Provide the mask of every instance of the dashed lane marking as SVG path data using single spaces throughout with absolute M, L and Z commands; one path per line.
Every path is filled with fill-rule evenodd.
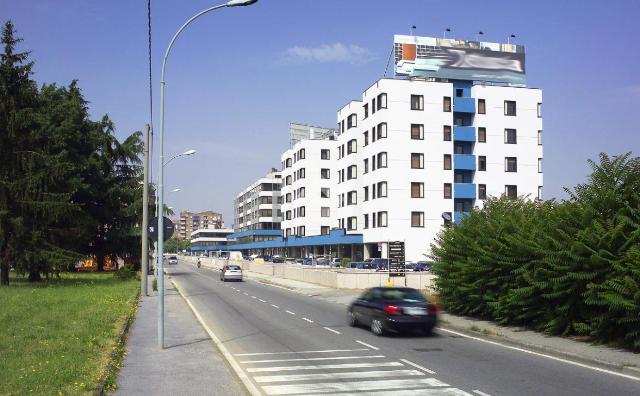
M 266 303 L 266 300 L 261 299 L 257 299 L 260 301 L 264 303 Z
M 327 373 L 301 374 L 266 376 L 257 376 L 253 379 L 258 383 L 268 383 L 294 381 L 316 380 L 331 379 L 353 379 L 376 378 L 412 376 L 422 376 L 424 374 L 416 370 L 387 370 L 383 371 L 366 371 Z
M 371 345 L 359 340 L 354 341 L 356 342 L 371 349 L 375 350 L 379 350 L 379 348 L 372 345 Z
M 478 390 L 474 390 L 471 392 L 478 394 L 476 395 L 485 396 L 492 396 L 488 394 Z
M 384 355 L 366 355 L 364 356 L 350 356 L 328 357 L 304 358 L 278 359 L 252 360 L 244 361 L 239 362 L 245 364 L 270 363 L 282 362 L 301 361 L 314 361 L 337 360 L 344 360 L 361 359 L 384 358 Z
M 304 317 L 301 319 L 310 323 L 314 323 L 313 320 L 311 320 L 305 317 Z
M 295 315 L 295 313 L 288 310 L 285 311 L 285 312 L 292 315 Z
M 271 304 L 271 306 L 277 309 L 281 308 L 280 307 L 274 304 Z
M 334 333 L 336 334 L 340 334 L 342 333 L 338 331 L 330 328 L 328 327 L 323 327 L 324 329 Z
M 312 370 L 335 369 L 360 368 L 381 367 L 396 367 L 403 366 L 403 364 L 395 361 L 389 362 L 361 363 L 332 364 L 322 365 L 313 365 L 291 366 L 258 367 L 247 368 L 247 372 L 251 373 L 258 372 L 294 371 L 301 370 Z
M 360 348 L 361 349 L 344 349 L 322 350 L 318 350 L 296 351 L 292 351 L 270 352 L 264 352 L 246 353 L 236 354 L 233 356 L 252 356 L 269 355 L 292 354 L 301 354 L 322 353 L 326 353 L 347 352 L 368 351 L 368 349 L 364 349 Z
M 402 362 L 412 366 L 430 374 L 436 374 L 435 372 L 417 364 L 405 359 L 398 359 Z

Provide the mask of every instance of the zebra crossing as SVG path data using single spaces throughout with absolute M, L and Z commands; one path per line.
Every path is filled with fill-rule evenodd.
M 380 396 L 472 396 L 471 394 L 454 387 L 435 378 L 434 372 L 405 359 L 390 359 L 374 350 L 366 349 L 355 349 L 351 350 L 334 350 L 246 353 L 234 355 L 241 367 L 253 380 L 264 395 L 304 395 L 361 396 L 365 395 Z

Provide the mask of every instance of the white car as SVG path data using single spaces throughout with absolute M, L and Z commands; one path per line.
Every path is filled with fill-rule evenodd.
M 177 256 L 169 256 L 168 259 L 168 264 L 171 265 L 177 265 L 178 263 L 178 261 Z
M 242 268 L 238 265 L 225 265 L 222 269 L 220 275 L 220 280 L 226 282 L 227 280 L 231 280 L 242 281 Z

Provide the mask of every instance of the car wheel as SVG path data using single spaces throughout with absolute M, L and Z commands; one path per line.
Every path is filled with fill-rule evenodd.
M 371 323 L 371 330 L 376 336 L 380 336 L 384 335 L 384 330 L 382 322 L 380 319 L 374 318 Z
M 356 317 L 354 313 L 352 311 L 348 311 L 348 324 L 353 327 L 358 326 L 358 322 Z

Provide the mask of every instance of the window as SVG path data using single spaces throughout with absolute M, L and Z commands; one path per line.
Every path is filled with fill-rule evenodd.
M 538 130 L 537 135 L 537 139 L 538 145 L 542 145 L 542 130 Z
M 347 230 L 356 230 L 357 228 L 357 217 L 353 216 L 354 217 L 348 217 L 347 220 Z
M 290 211 L 286 211 L 286 220 L 291 220 L 291 211 L 289 210 Z
M 376 130 L 376 126 L 374 126 L 371 131 L 371 138 L 372 142 L 375 142 L 376 140 L 377 131 Z
M 345 132 L 345 122 L 343 119 L 342 122 L 339 124 L 340 132 L 343 133 Z
M 515 157 L 505 157 L 505 172 L 517 172 L 517 158 Z
M 363 217 L 364 221 L 363 222 L 363 228 L 366 229 L 369 227 L 369 216 L 368 214 L 364 214 Z
M 351 139 L 353 140 L 349 140 L 347 144 L 347 154 L 357 153 L 357 140 L 355 139 Z
M 376 228 L 377 221 L 377 217 L 376 213 L 372 213 L 371 215 L 372 219 L 372 228 Z
M 387 227 L 387 212 L 385 211 L 381 211 L 383 212 L 378 212 L 378 227 Z
M 484 184 L 479 184 L 478 187 L 478 199 L 482 200 L 486 200 L 486 185 Z
M 289 168 L 292 166 L 292 160 L 291 158 L 287 158 L 286 161 L 286 167 Z
M 422 124 L 411 124 L 411 139 L 418 140 L 423 140 L 424 138 L 424 125 Z
M 349 191 L 347 194 L 347 205 L 356 205 L 357 203 L 357 191 Z
M 478 130 L 478 142 L 482 143 L 486 143 L 486 128 L 484 127 L 479 127 Z
M 357 127 L 357 116 L 354 112 L 354 114 L 350 114 L 347 119 L 347 129 L 351 129 L 352 128 Z
M 329 160 L 330 158 L 330 150 L 328 149 L 321 149 L 321 160 Z
M 411 185 L 411 198 L 424 198 L 424 183 L 420 182 L 412 182 Z
M 285 181 L 285 185 L 291 185 L 292 183 L 292 179 L 291 175 L 290 175 L 286 177 Z
M 298 217 L 305 217 L 306 213 L 306 209 L 305 206 L 302 206 L 298 208 Z
M 371 157 L 372 167 L 372 171 L 376 170 L 376 155 L 375 155 Z
M 299 170 L 299 174 L 298 178 L 301 179 L 305 178 L 305 168 L 300 168 Z
M 370 187 L 366 186 L 363 188 L 364 196 L 363 201 L 368 201 L 369 197 L 369 188 Z
M 540 118 L 542 117 L 542 103 L 537 103 L 537 117 Z
M 424 167 L 424 155 L 421 153 L 411 153 L 411 168 L 414 169 L 423 169 Z
M 321 207 L 321 217 L 330 217 L 330 207 Z
M 298 194 L 298 198 L 304 198 L 305 196 L 305 187 L 301 187 L 300 189 L 299 187 Z
M 379 139 L 388 137 L 387 136 L 387 123 L 381 123 L 377 125 L 377 138 Z
M 538 173 L 542 173 L 542 158 L 538 158 Z
M 447 125 L 446 124 L 443 128 L 443 140 L 446 141 L 451 141 L 452 139 L 452 133 L 451 126 Z
M 387 182 L 379 182 L 377 185 L 377 194 L 378 198 L 387 197 Z
M 538 200 L 542 200 L 543 186 L 538 186 L 538 197 L 537 195 Z
M 321 226 L 321 235 L 328 235 L 330 232 L 330 227 L 328 226 Z
M 357 167 L 356 165 L 352 165 L 347 168 L 347 180 L 356 179 L 357 177 Z
M 451 112 L 451 107 L 452 109 L 451 102 L 451 97 L 443 97 L 443 111 L 446 112 Z
M 321 198 L 330 198 L 330 189 L 328 188 L 321 188 Z
M 299 226 L 298 229 L 298 236 L 305 236 L 305 226 Z
M 294 153 L 294 155 L 293 159 L 294 163 L 297 162 L 298 158 L 298 153 L 296 153 L 298 152 Z
M 444 154 L 444 170 L 451 170 L 452 168 L 452 158 L 451 154 Z
M 486 114 L 486 106 L 485 99 L 478 99 L 478 114 Z
M 344 205 L 344 194 L 340 194 L 339 205 L 339 207 L 343 207 Z
M 372 113 L 373 115 L 376 111 L 376 98 L 373 98 L 372 101 L 372 108 L 371 106 Z
M 447 199 L 451 199 L 452 197 L 452 184 L 450 183 L 444 183 L 444 198 Z
M 299 152 L 298 156 L 299 160 L 304 159 L 305 159 L 305 149 L 300 149 Z
M 369 138 L 368 131 L 364 131 L 366 132 L 363 132 L 364 140 L 363 146 L 367 146 L 369 143 Z
M 321 179 L 330 179 L 330 169 L 324 168 L 322 168 L 321 171 Z
M 515 129 L 505 129 L 505 144 L 516 144 L 517 142 L 517 133 Z
M 411 226 L 414 227 L 424 227 L 424 212 L 411 212 Z
M 479 156 L 478 159 L 478 171 L 486 171 L 486 156 Z
M 506 194 L 508 198 L 517 198 L 517 186 L 515 185 L 505 185 L 505 194 Z
M 463 97 L 463 94 L 464 90 L 460 88 L 457 88 L 455 91 L 456 97 Z
M 368 173 L 369 159 L 367 158 L 363 160 L 363 174 L 364 174 Z
M 376 199 L 376 184 L 372 184 L 371 188 L 372 194 L 372 199 Z
M 507 116 L 516 116 L 516 102 L 514 101 L 504 101 L 504 115 Z
M 387 95 L 386 93 L 382 93 L 377 96 L 378 101 L 377 106 L 377 110 L 384 109 L 388 108 L 387 107 Z
M 387 166 L 387 153 L 385 152 L 380 152 L 382 153 L 378 153 L 377 156 L 378 168 L 386 168 Z
M 424 110 L 424 99 L 423 95 L 411 95 L 410 99 L 411 105 L 411 110 Z
M 365 120 L 368 116 L 368 105 L 369 107 L 368 103 L 366 104 L 364 104 L 363 109 L 364 113 L 364 117 L 363 117 Z

